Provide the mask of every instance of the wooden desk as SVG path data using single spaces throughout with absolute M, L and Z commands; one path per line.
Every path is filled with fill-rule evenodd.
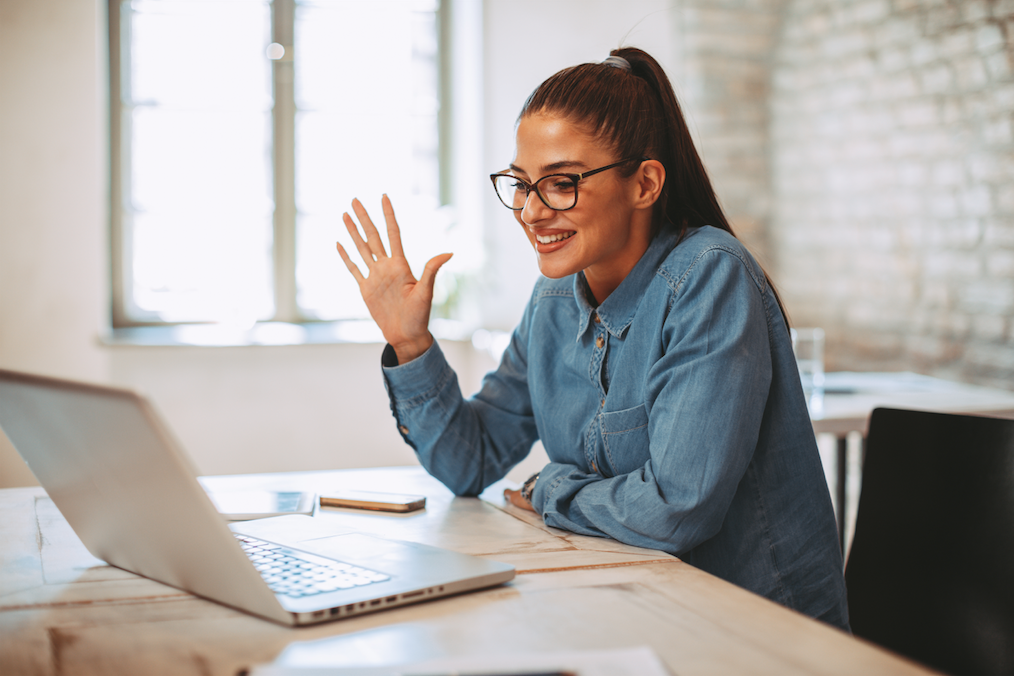
M 824 395 L 811 400 L 810 415 L 815 434 L 832 434 L 836 440 L 835 477 L 832 487 L 842 546 L 845 552 L 850 541 L 861 485 L 861 472 L 864 444 L 859 444 L 856 457 L 850 463 L 848 449 L 848 435 L 855 433 L 865 441 L 870 415 L 875 408 L 883 407 L 954 413 L 962 413 L 1014 418 L 1014 392 L 965 384 L 908 372 L 833 372 L 826 374 Z
M 479 499 L 455 498 L 419 467 L 206 478 L 205 483 L 218 489 L 263 486 L 320 490 L 341 487 L 421 493 L 429 497 L 425 512 L 399 516 L 324 509 L 317 517 L 385 536 L 418 541 L 513 563 L 520 573 L 513 583 L 492 589 L 301 629 L 282 627 L 103 564 L 89 555 L 41 488 L 0 489 L 0 671 L 4 674 L 217 674 L 231 676 L 254 664 L 359 666 L 402 663 L 441 656 L 533 651 L 651 646 L 675 674 L 733 673 L 808 674 L 926 674 L 920 667 L 708 575 L 666 554 L 627 546 L 610 540 L 579 536 L 544 526 L 537 516 L 504 505 L 497 485 Z

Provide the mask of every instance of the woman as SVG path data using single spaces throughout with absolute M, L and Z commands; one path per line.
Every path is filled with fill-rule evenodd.
M 399 429 L 428 471 L 459 495 L 475 495 L 504 476 L 541 439 L 551 462 L 517 491 L 506 491 L 512 504 L 538 512 L 549 526 L 660 550 L 782 604 L 848 630 L 845 590 L 835 522 L 780 302 L 765 273 L 733 235 L 692 142 L 671 85 L 658 63 L 641 50 L 625 47 L 600 64 L 584 64 L 559 72 L 534 90 L 518 118 L 516 156 L 508 171 L 492 176 L 499 199 L 512 211 L 535 251 L 542 274 L 499 367 L 485 377 L 480 393 L 464 401 L 454 375 L 427 329 L 434 276 L 451 254 L 433 257 L 417 282 L 406 263 L 391 203 L 382 199 L 392 252 L 389 256 L 361 203 L 352 202 L 365 236 L 346 213 L 345 224 L 369 271 L 364 277 L 339 243 L 339 251 L 388 343 L 383 359 L 385 380 Z

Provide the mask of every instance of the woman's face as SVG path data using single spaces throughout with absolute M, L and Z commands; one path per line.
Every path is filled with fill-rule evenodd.
M 579 181 L 577 205 L 568 211 L 555 211 L 547 207 L 534 192 L 530 193 L 523 210 L 513 212 L 536 253 L 540 270 L 545 277 L 560 278 L 583 270 L 596 300 L 600 303 L 618 286 L 647 249 L 651 238 L 651 209 L 638 208 L 640 191 L 637 174 L 623 179 L 621 170 L 628 167 L 617 167 Z M 623 160 L 583 128 L 560 116 L 535 114 L 521 118 L 516 135 L 516 157 L 511 166 L 512 173 L 531 184 L 548 174 L 585 172 Z

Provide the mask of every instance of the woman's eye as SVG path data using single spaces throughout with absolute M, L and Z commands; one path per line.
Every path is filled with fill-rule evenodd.
M 562 178 L 553 181 L 550 187 L 551 190 L 562 193 L 569 192 L 573 192 L 576 187 L 576 184 L 573 180 Z

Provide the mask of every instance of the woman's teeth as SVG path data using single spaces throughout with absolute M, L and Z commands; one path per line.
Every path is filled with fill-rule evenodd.
M 542 244 L 547 244 L 566 239 L 576 234 L 573 230 L 571 232 L 552 234 L 554 235 L 540 235 L 536 234 L 535 237 L 538 242 Z

